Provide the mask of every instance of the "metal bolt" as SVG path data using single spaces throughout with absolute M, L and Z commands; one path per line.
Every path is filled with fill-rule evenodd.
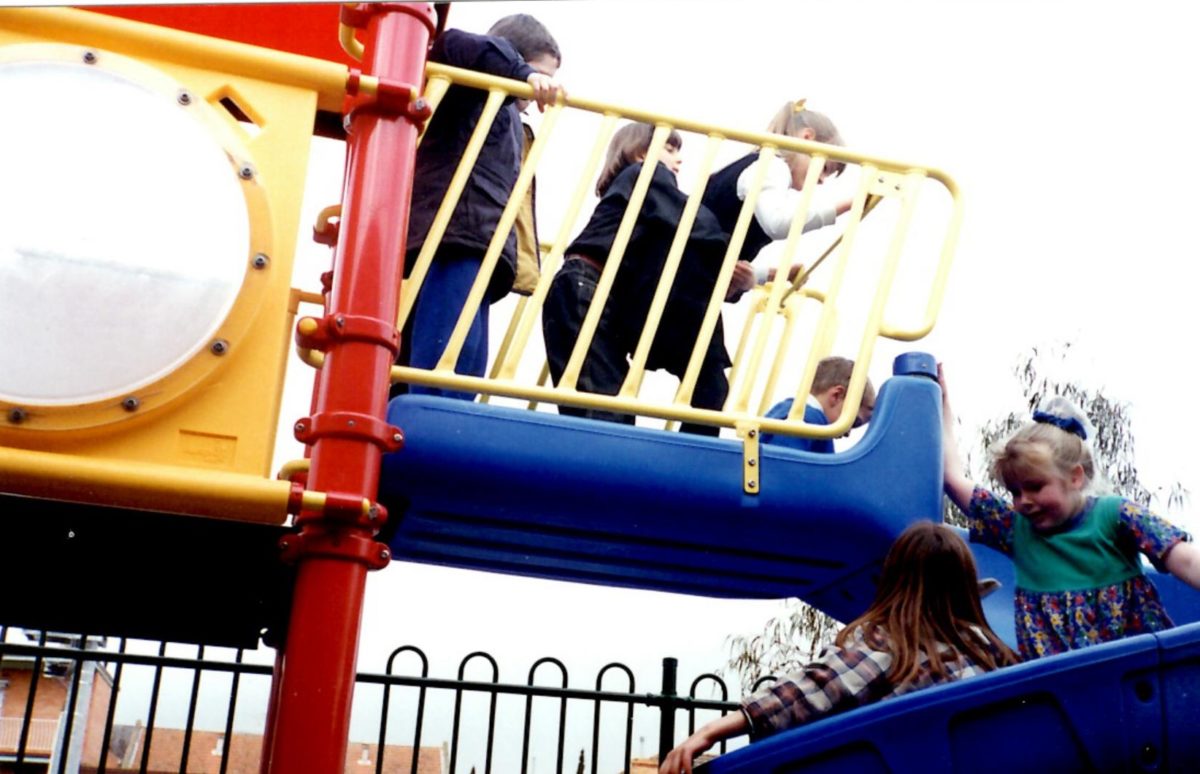
M 753 489 L 757 487 L 757 482 L 754 480 L 750 480 L 747 484 L 749 488 Z
M 97 56 L 95 52 L 88 50 L 83 53 L 82 59 L 85 64 L 91 65 L 97 63 Z
M 192 102 L 192 96 L 187 90 L 180 90 L 177 96 L 178 103 L 183 106 L 189 106 Z
M 250 180 L 254 178 L 255 174 L 255 169 L 250 163 L 245 163 L 240 166 L 238 171 L 239 177 L 245 180 Z
M 262 253 L 258 253 L 254 258 L 252 263 L 255 269 L 264 269 L 268 266 L 269 262 L 268 256 Z
M 352 419 L 348 419 L 347 422 L 347 426 L 350 427 L 355 427 L 356 425 L 356 421 Z
M 296 433 L 303 433 L 307 431 L 307 425 L 303 422 L 298 422 L 294 425 L 294 429 Z
M 752 429 L 748 431 L 748 437 L 753 438 L 757 437 L 757 431 Z
M 368 510 L 367 515 L 368 520 L 373 522 L 377 520 L 379 516 L 379 507 L 376 505 L 371 505 Z
M 134 396 L 129 396 L 123 400 L 121 404 L 124 409 L 129 412 L 136 411 L 140 406 L 140 400 Z
M 758 461 L 754 459 L 750 459 L 749 461 L 748 459 L 748 466 L 752 467 L 756 466 L 757 462 Z
M 28 412 L 21 408 L 12 408 L 8 413 L 8 421 L 13 424 L 22 424 L 28 417 Z
M 384 560 L 385 561 L 390 559 L 390 551 L 385 548 L 380 550 L 379 555 L 380 560 Z
M 398 444 L 403 442 L 403 435 L 400 433 L 394 433 L 392 437 L 393 442 Z
M 290 548 L 290 542 L 286 539 L 282 539 L 279 543 L 280 550 L 285 551 Z
M 213 341 L 210 346 L 210 350 L 214 355 L 221 356 L 227 353 L 229 349 L 229 343 L 223 339 L 218 339 Z
M 414 112 L 424 112 L 428 108 L 428 104 L 426 100 L 422 97 L 418 97 L 412 104 L 412 108 Z
M 345 318 L 342 316 L 338 316 L 335 320 L 335 325 L 340 328 L 345 326 Z

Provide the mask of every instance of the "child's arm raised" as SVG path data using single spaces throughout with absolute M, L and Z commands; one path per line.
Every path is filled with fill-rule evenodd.
M 1200 548 L 1195 543 L 1187 542 L 1180 542 L 1171 548 L 1165 559 L 1165 568 L 1173 575 L 1195 588 L 1200 589 Z
M 943 366 L 940 362 L 937 367 L 938 378 L 942 399 L 942 430 L 944 491 L 959 508 L 967 512 L 975 485 L 967 476 L 959 454 L 954 431 L 954 415 L 949 401 Z

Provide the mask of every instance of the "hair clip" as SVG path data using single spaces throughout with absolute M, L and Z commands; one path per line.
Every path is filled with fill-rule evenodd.
M 806 97 L 793 102 L 793 113 L 799 113 L 805 110 Z
M 1073 417 L 1069 418 L 1061 417 L 1041 411 L 1035 411 L 1032 416 L 1034 422 L 1054 425 L 1064 431 L 1076 435 L 1082 440 L 1087 441 L 1087 433 L 1083 425 L 1079 419 Z

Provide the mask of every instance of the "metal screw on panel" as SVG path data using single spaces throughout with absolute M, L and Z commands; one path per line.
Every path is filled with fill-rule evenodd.
M 403 440 L 403 435 L 400 433 L 394 433 L 392 437 L 393 442 L 397 443 L 401 443 Z
M 386 560 L 390 559 L 390 551 L 386 548 L 380 550 L 379 555 L 380 560 Z
M 192 96 L 187 90 L 180 90 L 177 96 L 178 103 L 183 106 L 189 106 L 192 102 Z
M 355 427 L 356 423 L 354 419 L 350 419 L 348 420 L 347 421 L 347 426 L 350 427 Z
M 757 462 L 756 460 L 752 459 L 748 461 L 748 466 L 752 467 L 756 466 Z
M 21 408 L 12 408 L 8 413 L 7 417 L 9 422 L 13 424 L 22 424 L 28 417 L 28 412 Z
M 218 339 L 213 341 L 210 347 L 210 351 L 215 355 L 220 356 L 226 354 L 229 349 L 229 345 L 227 341 L 223 339 Z
M 140 400 L 134 396 L 129 396 L 123 400 L 121 404 L 124 409 L 129 412 L 136 411 L 140 406 Z
M 307 425 L 303 422 L 298 422 L 294 425 L 294 429 L 296 433 L 304 433 L 307 429 Z
M 753 488 L 752 489 L 757 487 L 757 482 L 754 480 L 750 480 L 747 484 L 749 488 Z
M 428 104 L 426 100 L 422 97 L 418 97 L 413 103 L 412 107 L 415 112 L 424 112 L 428 108 Z
M 377 505 L 371 505 L 368 510 L 367 515 L 368 520 L 372 522 L 376 521 L 379 516 L 379 509 Z
M 85 64 L 91 65 L 97 63 L 97 56 L 95 52 L 88 50 L 83 53 L 82 59 Z
M 244 180 L 249 180 L 253 179 L 255 175 L 255 171 L 253 166 L 247 163 L 240 165 L 238 173 L 240 178 Z
M 750 430 L 747 435 L 751 438 L 755 438 L 757 435 L 757 431 L 755 430 Z
M 262 253 L 257 253 L 254 258 L 252 264 L 254 268 L 260 270 L 265 268 L 269 265 L 269 260 L 268 256 Z

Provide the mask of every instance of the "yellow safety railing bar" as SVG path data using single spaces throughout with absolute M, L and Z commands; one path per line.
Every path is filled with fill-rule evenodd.
M 125 460 L 115 460 L 0 446 L 0 469 L 4 474 L 4 490 L 28 496 L 75 502 L 96 503 L 96 492 L 103 491 L 105 505 L 265 523 L 282 523 L 287 517 L 291 485 L 287 482 L 216 470 L 206 470 Z
M 528 303 L 522 311 L 514 338 L 514 347 L 507 353 L 497 377 L 501 379 L 512 379 L 515 375 L 519 360 L 527 344 L 555 274 L 560 266 L 574 229 L 574 225 L 585 199 L 592 189 L 591 182 L 595 177 L 609 142 L 615 130 L 618 117 L 616 113 L 607 113 L 604 117 L 578 183 L 569 201 L 568 207 L 557 234 L 542 264 L 538 283 Z
M 697 186 L 688 199 L 669 251 L 645 324 L 642 335 L 633 356 L 630 377 L 621 391 L 621 395 L 636 394 L 636 389 L 632 388 L 632 377 L 636 372 L 639 388 L 645 365 L 681 259 L 704 193 L 703 187 Z M 689 362 L 674 401 L 686 406 L 690 401 L 702 359 L 711 339 L 711 330 L 706 337 L 703 326 L 697 337 Z M 720 136 L 709 136 L 700 166 L 700 179 L 706 180 L 712 168 L 721 140 Z M 725 274 L 726 264 L 731 273 L 733 263 L 727 255 L 721 274 Z M 728 280 L 722 285 L 719 278 L 713 294 L 728 286 Z M 709 309 L 714 307 L 710 300 Z
M 299 87 L 316 92 L 320 110 L 340 111 L 349 80 L 349 69 L 344 65 L 313 58 L 190 33 L 72 8 L 11 8 L 0 9 L 5 29 L 18 32 L 27 32 L 38 37 L 103 47 L 105 40 L 120 40 L 122 54 L 128 57 L 155 60 L 165 59 L 204 70 L 238 73 L 252 73 L 261 80 Z
M 833 437 L 844 434 L 853 422 L 866 382 L 870 356 L 877 336 L 904 341 L 918 340 L 932 329 L 942 298 L 963 212 L 958 186 L 943 172 L 803 140 L 760 132 L 736 131 L 638 109 L 625 108 L 573 96 L 551 107 L 535 140 L 447 348 L 434 370 L 393 367 L 392 380 L 525 400 L 532 407 L 545 402 L 731 427 L 750 418 L 755 429 L 782 434 Z M 678 229 L 627 378 L 616 397 L 575 391 L 578 377 L 649 185 L 653 164 L 644 164 L 560 384 L 547 387 L 545 366 L 536 385 L 517 383 L 516 375 L 552 280 L 579 225 L 576 221 L 617 121 L 622 118 L 656 125 L 647 159 L 657 159 L 672 128 L 707 136 L 700 177 L 706 180 L 720 143 L 727 140 L 759 147 L 759 160 L 706 313 L 681 384 L 670 406 L 638 398 L 645 363 L 694 214 L 686 214 Z M 723 296 L 750 225 L 770 160 L 781 152 L 807 153 L 812 159 L 795 218 L 776 264 L 777 277 L 785 277 L 794 259 L 822 169 L 829 158 L 860 167 L 863 173 L 842 233 L 824 254 L 791 282 L 775 281 L 761 291 L 755 308 L 765 323 L 752 335 L 748 319 L 730 375 L 731 397 L 724 412 L 692 408 L 688 404 L 708 341 L 721 314 Z M 923 317 L 915 329 L 888 325 L 883 314 L 896 271 L 907 226 L 897 229 L 868 313 L 844 414 L 833 426 L 811 426 L 798 421 L 819 360 L 830 353 L 837 329 L 838 303 L 860 222 L 884 198 L 902 198 L 905 225 L 912 215 L 914 189 L 923 179 L 940 183 L 950 195 L 951 207 Z M 565 108 L 600 114 L 601 126 L 542 267 L 542 274 L 531 296 L 519 302 L 488 378 L 454 374 L 454 364 L 506 238 L 559 114 Z M 485 108 L 405 286 L 397 324 L 403 325 L 501 103 L 507 97 L 532 98 L 529 85 L 433 63 L 427 65 L 426 100 L 435 106 L 451 83 L 489 91 Z M 760 416 L 782 374 L 782 360 L 795 337 L 795 301 L 812 299 L 822 304 L 790 418 L 783 421 Z M 773 357 L 766 356 L 771 332 L 767 321 L 783 314 L 785 329 Z M 825 289 L 801 288 L 828 257 L 832 267 Z M 748 408 L 764 359 L 770 365 L 757 413 Z M 897 177 L 904 178 L 906 191 L 890 190 L 878 180 L 880 174 L 892 186 Z M 688 209 L 699 202 L 702 189 L 688 198 Z

